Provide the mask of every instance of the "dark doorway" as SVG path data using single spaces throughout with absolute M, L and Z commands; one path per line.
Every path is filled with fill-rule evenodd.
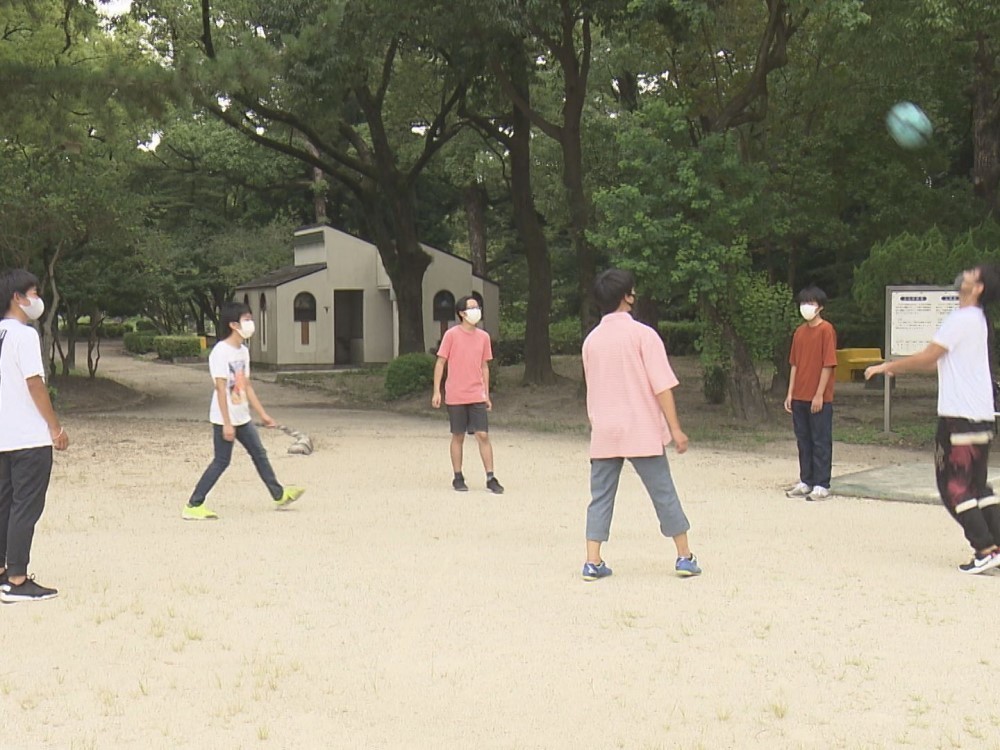
M 355 364 L 364 364 L 364 327 L 363 312 L 364 294 L 362 290 L 334 290 L 334 314 L 335 364 L 342 365 Z

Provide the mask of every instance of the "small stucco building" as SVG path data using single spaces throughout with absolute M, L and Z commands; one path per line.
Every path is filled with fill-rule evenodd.
M 275 369 L 313 369 L 387 362 L 398 356 L 399 344 L 397 305 L 390 280 L 375 245 L 325 225 L 297 229 L 293 237 L 294 263 L 236 287 L 236 299 L 249 305 L 257 323 L 257 334 L 248 342 L 253 363 Z M 424 338 L 428 350 L 436 347 L 447 327 L 455 324 L 454 302 L 465 294 L 477 297 L 483 309 L 482 327 L 495 337 L 499 328 L 499 288 L 496 283 L 473 273 L 471 262 L 441 250 L 424 245 L 432 260 L 423 278 Z

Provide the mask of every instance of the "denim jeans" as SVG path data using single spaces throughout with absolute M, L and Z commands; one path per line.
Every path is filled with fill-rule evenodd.
M 230 464 L 233 448 L 233 441 L 224 440 L 222 426 L 213 424 L 214 458 L 201 477 L 189 501 L 190 506 L 199 506 L 204 503 L 207 495 Z M 276 478 L 257 430 L 252 422 L 236 427 L 235 439 L 247 450 L 261 479 L 267 487 L 273 499 L 280 499 L 283 493 L 283 488 Z
M 811 413 L 811 401 L 792 400 L 792 416 L 794 433 L 797 441 L 800 472 L 800 481 L 811 487 L 819 486 L 829 489 L 831 480 L 832 466 L 832 430 L 833 414 L 832 403 L 824 403 L 822 409 L 815 414 Z

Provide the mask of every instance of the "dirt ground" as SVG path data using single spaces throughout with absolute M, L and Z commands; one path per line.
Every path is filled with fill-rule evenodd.
M 957 525 L 938 507 L 840 499 L 818 504 L 787 500 L 780 491 L 796 479 L 790 440 L 740 452 L 694 441 L 688 454 L 669 456 L 705 575 L 688 581 L 673 577 L 673 547 L 659 536 L 651 506 L 633 472 L 625 470 L 606 559 L 616 574 L 595 584 L 580 581 L 588 473 L 585 434 L 573 430 L 529 431 L 500 425 L 505 402 L 497 401 L 494 438 L 503 497 L 487 494 L 476 456 L 467 455 L 468 495 L 451 491 L 446 420 L 339 408 L 326 394 L 261 381 L 257 392 L 275 417 L 312 435 L 318 451 L 309 457 L 289 456 L 287 436 L 270 430 L 263 436 L 281 480 L 308 486 L 307 495 L 288 511 L 274 511 L 247 458 L 239 453 L 209 501 L 222 518 L 213 523 L 183 523 L 179 512 L 212 451 L 206 418 L 210 383 L 204 367 L 162 365 L 106 353 L 102 373 L 147 396 L 139 401 L 123 390 L 101 411 L 67 411 L 72 448 L 58 456 L 46 511 L 36 535 L 31 569 L 41 582 L 61 589 L 56 601 L 0 608 L 0 736 L 3 749 L 70 748 L 999 748 L 1000 712 L 991 690 L 999 664 L 989 625 L 1000 617 L 1000 576 L 965 577 L 955 569 L 969 555 Z M 913 452 L 837 444 L 836 474 L 913 458 Z

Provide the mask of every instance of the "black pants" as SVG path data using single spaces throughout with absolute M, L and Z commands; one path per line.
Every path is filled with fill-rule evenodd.
M 53 461 L 53 450 L 51 446 L 0 452 L 0 563 L 4 564 L 10 576 L 26 576 L 35 527 L 43 512 Z
M 283 493 L 283 486 L 278 482 L 256 428 L 252 422 L 235 427 L 235 440 L 245 448 L 250 456 L 258 473 L 274 500 L 281 498 Z M 214 458 L 201 477 L 189 501 L 190 506 L 199 506 L 204 503 L 207 495 L 230 464 L 233 450 L 233 441 L 224 440 L 222 425 L 213 425 Z
M 833 414 L 832 403 L 825 403 L 820 411 L 815 414 L 811 413 L 811 401 L 792 400 L 792 416 L 794 432 L 797 442 L 800 471 L 800 481 L 811 487 L 817 486 L 829 489 L 831 481 L 832 465 L 832 430 Z
M 960 418 L 944 417 L 939 419 L 936 437 L 935 463 L 937 484 L 942 501 L 949 512 L 960 524 L 970 545 L 978 552 L 1000 543 L 1000 504 L 988 482 L 988 467 L 990 444 L 994 430 L 993 422 L 975 422 Z

